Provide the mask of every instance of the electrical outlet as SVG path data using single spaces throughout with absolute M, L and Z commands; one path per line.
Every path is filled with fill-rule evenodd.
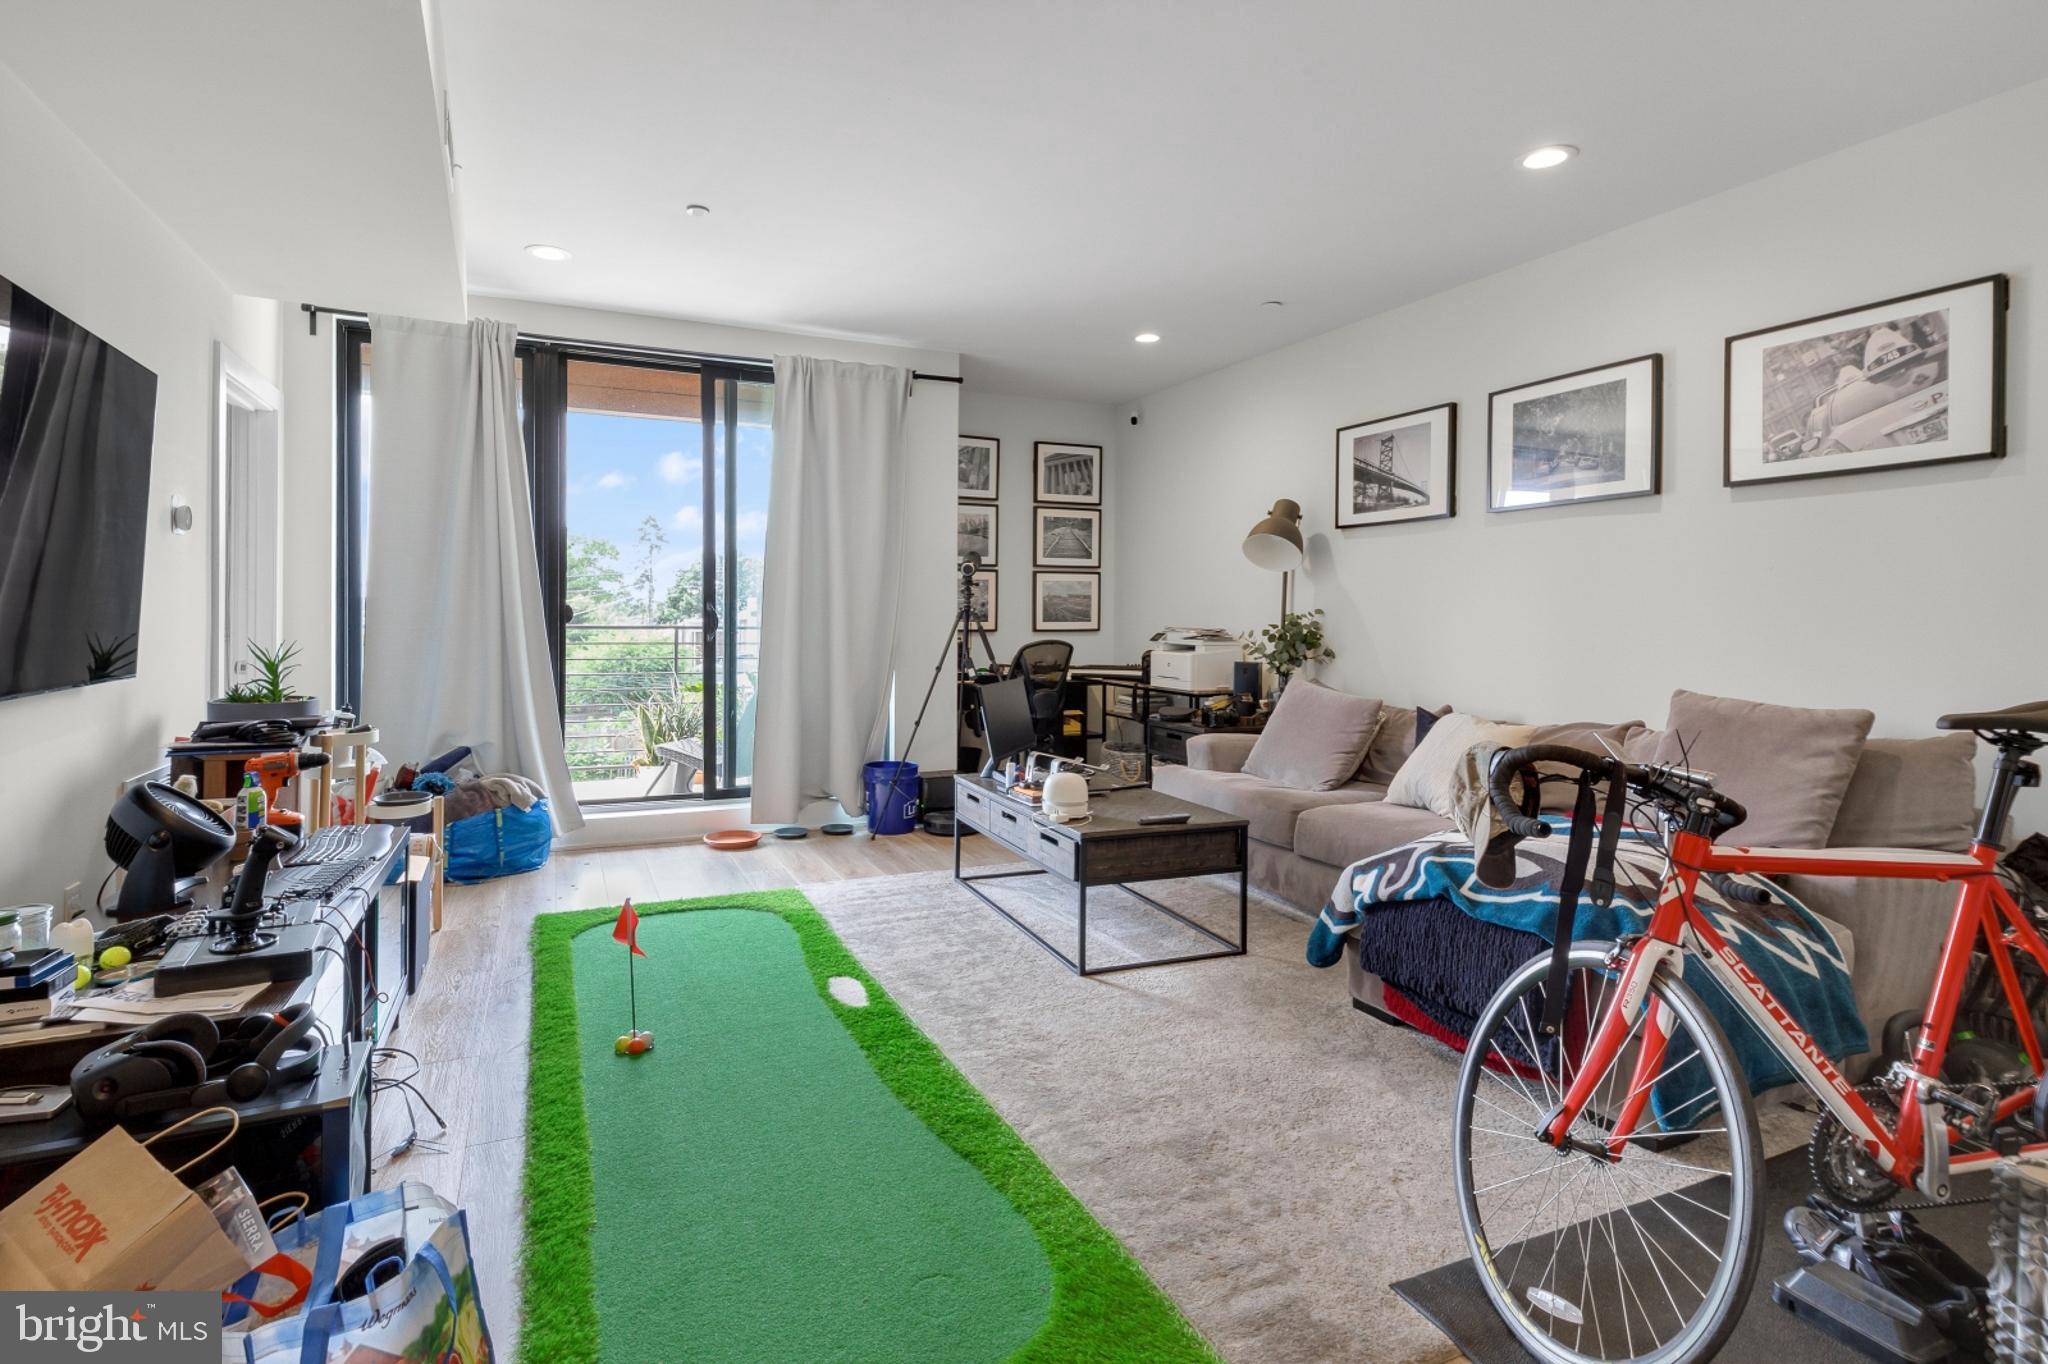
M 62 919 L 67 922 L 83 913 L 83 893 L 82 882 L 73 882 L 66 887 L 63 894 Z

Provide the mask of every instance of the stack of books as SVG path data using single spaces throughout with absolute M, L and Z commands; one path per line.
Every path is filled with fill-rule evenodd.
M 12 960 L 0 966 L 0 1027 L 38 1024 L 66 1018 L 75 1002 L 76 960 L 71 952 L 56 947 L 15 951 Z

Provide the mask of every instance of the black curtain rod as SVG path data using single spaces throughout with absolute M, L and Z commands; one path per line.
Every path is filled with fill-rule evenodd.
M 755 368 L 772 368 L 772 362 L 761 358 L 696 352 L 666 348 L 638 346 L 523 333 L 525 339 L 543 344 L 569 346 L 628 355 L 675 357 Z M 341 319 L 367 321 L 367 314 L 361 311 L 305 303 L 300 306 L 308 317 L 309 335 L 317 335 L 319 315 L 326 314 Z M 963 377 L 931 374 L 913 371 L 912 379 L 964 385 Z

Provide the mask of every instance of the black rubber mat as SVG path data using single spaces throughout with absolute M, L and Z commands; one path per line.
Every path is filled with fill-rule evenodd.
M 1783 1211 L 1804 1201 L 1813 1188 L 1803 1147 L 1767 1161 L 1761 1263 L 1749 1304 L 1719 1358 L 1730 1361 L 1794 1361 L 1798 1364 L 1867 1364 L 1869 1357 L 1820 1331 L 1771 1301 L 1772 1281 L 1801 1263 L 1782 1230 Z M 1532 1360 L 1493 1309 L 1469 1260 L 1460 1260 L 1392 1285 L 1395 1292 L 1447 1335 L 1473 1364 L 1523 1364 Z M 1988 1231 L 1992 1210 L 1988 1203 L 1915 1213 L 1920 1224 L 1982 1270 L 1989 1268 Z M 1989 1174 L 1965 1176 L 1956 1182 L 1958 1197 L 1971 1197 L 1991 1192 Z M 1897 1201 L 1904 1205 L 1920 1201 L 1918 1195 L 1904 1190 Z

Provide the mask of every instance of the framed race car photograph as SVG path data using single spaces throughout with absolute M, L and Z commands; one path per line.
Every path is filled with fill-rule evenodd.
M 2009 281 L 2005 275 L 1991 276 L 1730 337 L 1725 344 L 1724 485 L 1732 486 L 2001 457 L 2005 452 L 2004 379 Z

